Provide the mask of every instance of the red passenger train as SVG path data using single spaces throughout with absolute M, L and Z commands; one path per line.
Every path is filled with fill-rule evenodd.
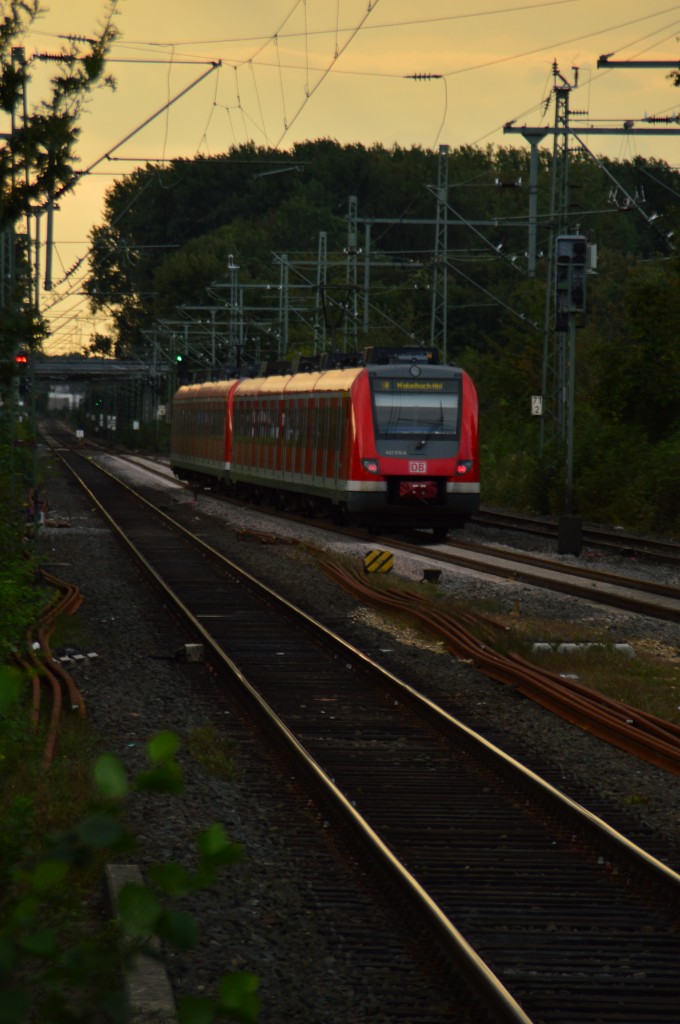
M 221 488 L 256 501 L 270 500 L 282 507 L 380 528 L 431 527 L 436 539 L 444 539 L 449 528 L 460 527 L 479 507 L 480 490 L 477 395 L 470 377 L 460 368 L 432 364 L 415 356 L 406 361 L 371 363 L 357 367 L 201 383 L 180 387 L 173 398 L 171 420 L 171 466 L 177 478 L 202 486 Z

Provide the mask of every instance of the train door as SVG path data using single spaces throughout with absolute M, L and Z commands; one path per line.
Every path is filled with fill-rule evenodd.
M 215 405 L 214 401 L 210 400 L 206 404 L 206 415 L 207 419 L 206 426 L 206 455 L 209 462 L 215 461 L 215 450 L 214 437 L 215 433 L 214 424 Z
M 253 398 L 248 400 L 247 409 L 247 418 L 246 422 L 247 430 L 245 448 L 245 466 L 252 467 L 255 463 L 257 399 Z
M 306 430 L 307 420 L 307 403 L 305 398 L 298 398 L 296 401 L 296 438 L 295 461 L 295 466 L 294 473 L 302 479 L 304 472 L 305 455 L 307 447 L 307 434 Z
M 302 464 L 304 445 L 304 440 L 302 428 L 303 418 L 303 400 L 299 398 L 295 400 L 295 443 L 293 467 L 294 476 L 300 476 L 302 471 Z
M 326 434 L 327 410 L 327 399 L 322 397 L 318 399 L 317 412 L 316 447 L 316 475 L 320 483 L 325 482 L 325 456 Z
M 252 465 L 253 436 L 254 436 L 254 418 L 255 404 L 253 399 L 245 399 L 240 405 L 239 409 L 241 424 L 240 436 L 241 444 L 241 456 L 240 460 L 243 467 L 248 467 Z
M 345 484 L 349 477 L 350 447 L 352 434 L 351 427 L 351 400 L 349 394 L 341 398 L 339 405 L 338 430 L 338 455 L 337 474 L 338 480 Z
M 273 398 L 269 398 L 266 403 L 266 420 L 263 426 L 263 434 L 265 438 L 266 454 L 266 458 L 265 465 L 268 470 L 275 470 L 277 467 L 277 399 Z
M 283 463 L 282 444 L 283 430 L 282 426 L 283 418 L 283 402 L 278 398 L 273 398 L 271 405 L 272 427 L 273 468 L 277 476 L 280 474 Z
M 319 406 L 318 399 L 315 395 L 310 402 L 309 408 L 310 412 L 309 431 L 309 449 L 308 456 L 307 471 L 310 477 L 310 482 L 315 483 L 318 473 L 317 469 L 318 449 L 318 427 L 319 419 L 318 408 Z
M 338 420 L 338 398 L 331 398 L 328 403 L 328 422 L 326 444 L 326 475 L 334 484 L 337 483 L 338 459 L 338 446 L 337 442 Z
M 283 462 L 282 469 L 285 477 L 291 472 L 293 439 L 292 406 L 292 401 L 287 397 L 283 399 L 283 411 L 282 415 L 283 423 Z

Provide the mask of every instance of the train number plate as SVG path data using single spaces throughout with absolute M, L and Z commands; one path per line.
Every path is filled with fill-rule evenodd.
M 410 461 L 408 466 L 408 470 L 410 474 L 427 474 L 427 462 Z

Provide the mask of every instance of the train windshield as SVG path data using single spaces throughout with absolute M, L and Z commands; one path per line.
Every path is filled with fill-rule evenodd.
M 429 440 L 454 440 L 458 438 L 459 422 L 459 382 L 455 380 L 412 381 L 382 378 L 373 382 L 373 395 L 376 438 L 380 440 L 415 440 L 424 445 Z

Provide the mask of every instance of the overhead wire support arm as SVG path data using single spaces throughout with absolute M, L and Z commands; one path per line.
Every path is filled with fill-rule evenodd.
M 680 134 L 680 128 L 636 128 L 633 121 L 623 121 L 621 128 L 609 127 L 597 127 L 591 124 L 579 126 L 579 134 L 602 135 L 675 135 Z M 535 132 L 540 132 L 544 135 L 563 134 L 564 128 L 547 127 L 533 128 L 526 126 L 518 126 L 510 122 L 503 126 L 503 134 L 522 134 L 528 137 L 528 133 Z
M 105 160 L 110 159 L 113 153 L 147 126 L 212 73 L 221 66 L 222 61 L 211 61 L 211 67 L 169 100 L 105 153 L 83 170 L 76 173 L 72 179 L 54 194 L 53 200 L 58 198 L 73 187 L 81 178 L 86 176 Z
M 629 60 L 611 61 L 611 55 L 601 55 L 598 59 L 597 68 L 614 68 L 618 67 L 635 68 L 667 68 L 680 70 L 680 61 L 676 60 L 653 60 L 647 61 Z

